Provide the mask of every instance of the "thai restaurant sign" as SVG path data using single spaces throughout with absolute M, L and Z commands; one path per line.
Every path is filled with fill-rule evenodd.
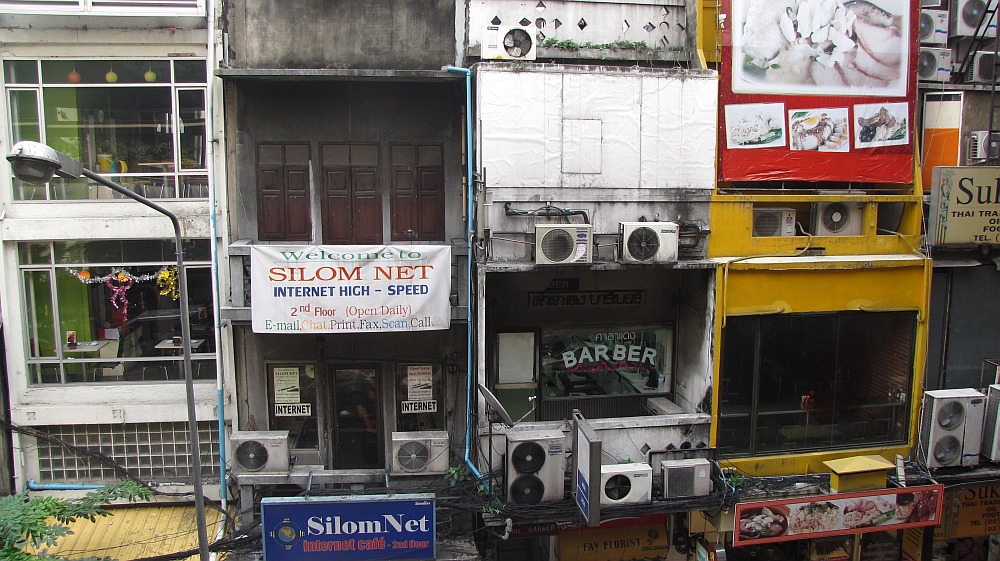
M 450 324 L 451 246 L 386 246 L 253 246 L 251 255 L 252 328 L 255 333 L 322 333 L 415 331 L 448 329 Z
M 916 62 L 917 3 L 906 0 L 875 0 L 859 2 L 836 0 L 723 0 L 720 4 L 723 33 L 722 69 L 720 73 L 720 180 L 729 181 L 779 180 L 784 181 L 843 181 L 889 183 L 912 183 L 914 167 L 913 143 L 916 84 L 911 70 Z
M 934 245 L 991 244 L 1000 243 L 1000 167 L 935 167 L 933 171 L 929 228 Z
M 955 538 L 1000 534 L 1000 485 L 987 485 L 978 487 L 966 488 L 948 495 L 954 502 L 953 517 L 953 530 L 948 537 Z
M 938 525 L 940 521 L 944 491 L 943 485 L 911 487 L 837 494 L 765 502 L 741 503 L 736 506 L 735 516 L 738 525 L 733 538 L 734 546 L 794 540 L 834 535 L 855 534 L 876 531 L 893 531 L 913 527 Z

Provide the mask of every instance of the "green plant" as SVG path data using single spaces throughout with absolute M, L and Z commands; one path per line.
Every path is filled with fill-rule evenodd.
M 29 497 L 27 491 L 21 493 L 0 498 L 0 559 L 7 561 L 35 561 L 39 559 L 66 559 L 48 555 L 46 548 L 55 545 L 61 537 L 73 534 L 67 525 L 81 518 L 94 522 L 97 517 L 111 515 L 104 505 L 116 500 L 147 500 L 152 495 L 149 489 L 135 482 L 128 481 L 89 492 L 78 499 L 66 499 L 54 497 Z M 37 554 L 29 553 L 25 550 L 37 550 Z M 86 559 L 91 560 L 108 558 L 91 557 Z

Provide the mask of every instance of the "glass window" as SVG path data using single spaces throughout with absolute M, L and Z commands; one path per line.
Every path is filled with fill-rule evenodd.
M 5 61 L 4 70 L 7 78 L 12 139 L 38 140 L 81 162 L 87 167 L 148 198 L 207 197 L 206 130 L 205 60 L 61 60 Z M 109 199 L 122 197 L 106 188 L 83 180 L 72 181 L 56 178 L 46 187 L 29 186 L 14 180 L 15 200 Z M 177 85 L 180 80 L 188 85 L 182 88 Z
M 183 362 L 184 343 L 181 337 L 181 316 L 175 260 L 162 257 L 165 242 L 142 240 L 119 241 L 32 243 L 19 244 L 24 296 L 30 383 L 112 382 L 184 379 Z M 215 344 L 211 270 L 208 262 L 186 259 L 187 276 L 193 377 L 199 379 L 215 379 Z M 145 262 L 130 262 L 119 258 L 137 241 L 148 245 Z M 207 239 L 195 244 L 208 246 Z
M 522 384 L 497 384 L 498 397 L 512 416 L 533 415 L 533 420 L 551 420 L 567 418 L 573 409 L 579 409 L 587 418 L 627 417 L 647 415 L 647 399 L 653 397 L 672 397 L 674 335 L 672 326 L 627 326 L 615 328 L 542 329 L 540 339 L 540 362 L 538 380 L 530 389 Z M 534 413 L 529 409 L 531 396 L 536 397 Z
M 318 450 L 319 446 L 316 374 L 316 366 L 312 364 L 275 364 L 268 366 L 268 385 L 271 398 L 270 424 L 271 430 L 288 430 L 290 435 L 290 446 L 294 449 L 311 449 Z
M 791 451 L 905 442 L 908 421 L 916 316 L 909 312 L 841 312 L 825 314 L 796 314 L 729 318 L 723 333 L 722 358 L 720 367 L 718 445 L 720 452 L 731 455 L 780 453 Z
M 398 404 L 397 415 L 397 431 L 445 430 L 444 418 L 445 402 L 442 364 L 396 363 L 396 371 Z

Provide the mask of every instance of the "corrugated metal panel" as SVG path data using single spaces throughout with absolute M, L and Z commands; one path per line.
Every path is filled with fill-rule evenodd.
M 111 508 L 112 516 L 98 518 L 94 523 L 82 518 L 69 526 L 73 534 L 60 539 L 56 546 L 48 549 L 50 554 L 70 558 L 95 557 L 109 557 L 120 561 L 179 552 L 198 548 L 198 538 L 195 511 L 193 505 L 157 505 L 153 506 L 127 506 Z M 206 512 L 207 524 L 207 533 L 210 539 L 215 536 L 222 514 L 209 508 Z M 189 559 L 198 559 L 196 554 Z

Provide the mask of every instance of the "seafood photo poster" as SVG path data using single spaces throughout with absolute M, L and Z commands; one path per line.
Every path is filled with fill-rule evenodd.
M 914 163 L 912 126 L 917 83 L 909 69 L 914 68 L 918 3 L 907 0 L 724 0 L 721 4 L 723 27 L 723 50 L 720 86 L 722 131 L 719 176 L 720 181 L 780 180 L 785 181 L 842 181 L 893 184 L 912 184 Z M 735 110 L 730 107 L 770 106 L 784 104 L 781 141 L 776 140 L 776 123 L 762 118 L 769 114 Z

